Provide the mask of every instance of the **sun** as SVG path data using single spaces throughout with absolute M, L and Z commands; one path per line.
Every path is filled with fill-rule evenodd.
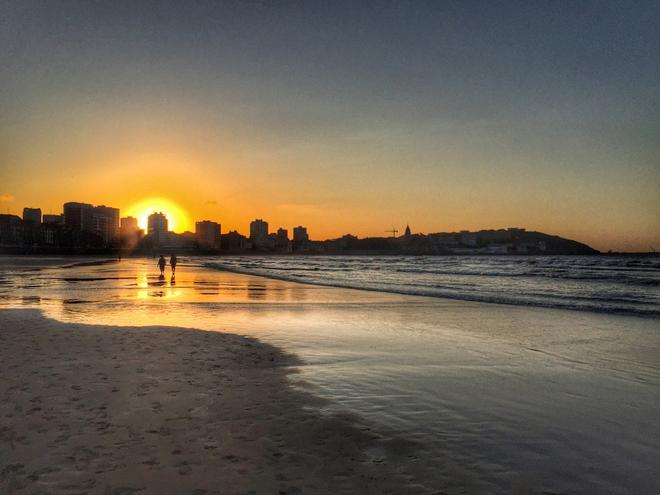
M 127 215 L 137 218 L 139 227 L 147 231 L 148 216 L 154 212 L 160 212 L 164 213 L 168 220 L 168 230 L 176 232 L 182 232 L 190 229 L 191 222 L 187 212 L 177 204 L 167 199 L 158 197 L 155 197 L 146 199 L 134 204 L 126 210 Z

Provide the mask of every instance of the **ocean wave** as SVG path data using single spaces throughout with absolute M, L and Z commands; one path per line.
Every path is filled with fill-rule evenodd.
M 337 270 L 339 264 L 332 260 L 316 258 L 312 263 L 300 258 L 274 259 L 259 263 L 245 262 L 239 258 L 229 262 L 207 261 L 201 263 L 206 267 L 212 269 L 266 277 L 280 280 L 326 286 L 468 301 L 634 315 L 646 317 L 660 317 L 660 297 L 647 289 L 658 285 L 660 281 L 651 279 L 641 281 L 642 288 L 629 289 L 629 284 L 620 277 L 596 278 L 587 276 L 561 277 L 535 276 L 525 280 L 517 275 L 503 275 L 501 271 L 494 271 L 495 275 L 482 271 L 480 278 L 459 270 L 427 270 L 419 272 L 391 263 L 391 258 L 372 259 L 357 266 L 352 272 L 361 273 L 365 276 L 350 276 L 345 269 Z M 382 273 L 376 273 L 372 265 L 381 262 Z M 419 275 L 430 276 L 430 280 L 420 279 Z M 451 281 L 443 278 L 451 275 Z

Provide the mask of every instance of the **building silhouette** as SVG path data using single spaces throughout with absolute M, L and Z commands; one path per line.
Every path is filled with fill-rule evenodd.
M 406 227 L 404 234 L 404 240 L 406 241 L 410 241 L 411 239 L 411 230 L 408 224 Z
M 93 206 L 90 204 L 75 202 L 68 202 L 63 205 L 64 217 L 64 223 L 66 227 L 76 232 L 92 232 L 93 226 Z
M 120 246 L 128 248 L 134 248 L 139 242 L 144 232 L 139 228 L 137 218 L 130 216 L 120 218 Z
M 309 237 L 307 232 L 307 228 L 302 226 L 297 226 L 299 227 L 294 227 L 293 232 L 293 239 L 294 243 L 298 243 L 307 242 L 309 241 Z
M 27 246 L 34 246 L 39 244 L 41 240 L 41 208 L 31 208 L 27 207 L 23 209 L 22 243 Z
M 413 235 L 408 224 L 402 237 L 377 237 L 361 239 L 349 234 L 336 239 L 321 241 L 310 241 L 306 226 L 298 226 L 293 229 L 293 239 L 289 240 L 288 231 L 281 227 L 273 234 L 268 234 L 268 223 L 259 218 L 250 223 L 250 240 L 236 231 L 222 235 L 220 224 L 209 220 L 196 222 L 196 233 L 186 232 L 179 234 L 169 232 L 167 217 L 161 212 L 153 212 L 148 218 L 148 236 L 143 238 L 137 219 L 129 216 L 119 219 L 119 209 L 102 205 L 98 206 L 77 202 L 68 202 L 63 205 L 64 214 L 41 214 L 41 208 L 23 208 L 23 218 L 12 214 L 0 214 L 0 252 L 14 254 L 41 254 L 60 253 L 64 254 L 117 252 L 118 248 L 131 248 L 131 252 L 154 254 L 154 247 L 167 246 L 168 250 L 191 253 L 203 249 L 238 253 L 256 249 L 262 252 L 294 252 L 311 254 L 334 253 L 390 254 L 395 253 L 420 255 L 439 254 L 467 255 L 532 254 L 599 254 L 592 248 L 576 241 L 516 227 L 494 230 L 443 232 Z
M 131 233 L 139 230 L 137 218 L 130 216 L 120 218 L 120 233 Z
M 162 245 L 167 241 L 168 229 L 168 221 L 165 215 L 161 212 L 155 212 L 148 216 L 148 226 L 147 233 L 152 238 L 154 245 Z
M 278 251 L 285 251 L 287 252 L 291 250 L 291 243 L 288 237 L 288 233 L 287 229 L 279 228 L 274 236 L 273 243 L 273 247 Z
M 195 236 L 199 246 L 205 249 L 219 249 L 221 246 L 221 226 L 219 223 L 207 220 L 205 220 L 196 222 L 195 229 Z
M 0 244 L 9 245 L 20 245 L 23 241 L 23 221 L 19 216 L 10 214 L 0 214 Z
M 247 238 L 242 235 L 235 230 L 229 232 L 226 234 L 222 234 L 221 239 L 222 237 L 221 245 L 222 249 L 228 251 L 245 251 L 249 243 Z
M 30 222 L 36 225 L 40 225 L 42 220 L 42 213 L 40 208 L 33 208 L 25 207 L 23 210 L 23 222 Z
M 256 219 L 250 223 L 250 240 L 255 248 L 264 248 L 268 246 L 269 239 L 268 238 L 268 223 L 260 219 Z
M 119 220 L 119 209 L 102 205 L 93 208 L 92 215 L 92 232 L 101 238 L 105 246 L 115 245 L 119 242 L 120 227 Z
M 119 209 L 103 205 L 95 206 L 85 203 L 73 202 L 69 202 L 64 204 L 63 208 L 64 212 L 64 224 L 73 234 L 74 243 L 87 245 L 88 244 L 100 247 L 109 247 L 117 245 L 119 241 Z

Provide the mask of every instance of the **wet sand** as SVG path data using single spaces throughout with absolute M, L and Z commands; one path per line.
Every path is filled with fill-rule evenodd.
M 414 462 L 411 443 L 384 439 L 350 415 L 322 415 L 319 399 L 292 385 L 297 358 L 251 338 L 231 334 L 170 327 L 125 327 L 60 323 L 45 317 L 38 310 L 4 309 L 0 311 L 0 359 L 3 376 L 0 385 L 0 493 L 101 494 L 151 493 L 155 494 L 322 493 L 424 493 L 422 489 L 406 481 L 405 465 Z M 387 451 L 387 459 L 368 454 Z

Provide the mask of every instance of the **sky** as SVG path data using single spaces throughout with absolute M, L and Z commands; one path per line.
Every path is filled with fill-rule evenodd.
M 576 239 L 602 250 L 647 251 L 660 246 L 660 1 L 616 1 L 248 2 L 57 1 L 5 0 L 0 1 L 0 212 L 20 214 L 24 206 L 41 207 L 45 213 L 59 213 L 67 200 L 119 207 L 123 216 L 160 208 L 172 213 L 176 231 L 194 230 L 194 220 L 220 221 L 223 232 L 235 229 L 247 234 L 252 218 L 268 220 L 271 230 L 306 225 L 313 240 L 349 234 L 386 237 L 385 229 L 411 227 L 414 233 L 520 227 Z

